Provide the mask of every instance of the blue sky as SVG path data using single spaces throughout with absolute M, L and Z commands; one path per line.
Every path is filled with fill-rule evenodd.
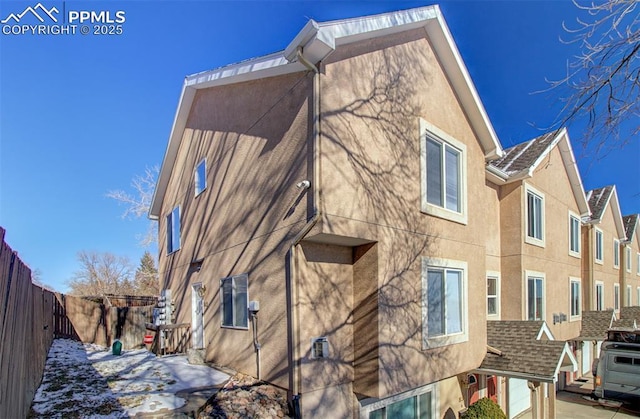
M 41 1 L 47 9 L 97 11 L 126 12 L 121 35 L 10 35 L 0 34 L 0 226 L 7 228 L 6 240 L 32 269 L 40 269 L 44 283 L 64 293 L 67 281 L 77 269 L 76 253 L 82 250 L 108 252 L 129 257 L 136 266 L 144 250 L 139 246 L 135 235 L 145 232 L 147 220 L 122 220 L 122 207 L 104 195 L 111 189 L 128 189 L 133 176 L 162 161 L 184 76 L 283 49 L 310 18 L 324 21 L 423 6 L 434 2 L 386 1 L 292 1 L 239 2 L 197 1 Z M 439 4 L 499 138 L 505 148 L 536 136 L 553 121 L 559 108 L 558 92 L 532 94 L 548 87 L 545 80 L 563 77 L 567 62 L 576 52 L 576 46 L 561 43 L 562 22 L 574 22 L 579 13 L 569 1 L 444 1 Z M 640 212 L 640 141 L 602 157 L 586 154 L 577 145 L 580 124 L 569 128 L 586 190 L 616 183 L 623 214 Z M 1 2 L 0 20 L 39 2 Z

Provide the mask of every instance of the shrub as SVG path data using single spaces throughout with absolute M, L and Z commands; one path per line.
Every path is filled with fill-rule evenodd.
M 488 398 L 482 398 L 476 402 L 471 405 L 467 410 L 461 417 L 463 419 L 506 419 L 506 415 L 501 409 L 499 405 Z

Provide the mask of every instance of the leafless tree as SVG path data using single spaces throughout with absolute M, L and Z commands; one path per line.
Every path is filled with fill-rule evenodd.
M 149 210 L 153 196 L 156 182 L 159 172 L 159 167 L 156 165 L 151 168 L 147 167 L 143 175 L 135 175 L 131 184 L 132 194 L 123 190 L 113 190 L 108 192 L 106 196 L 115 200 L 126 207 L 122 215 L 123 218 L 131 218 L 136 219 L 146 216 Z M 156 241 L 157 235 L 157 227 L 155 221 L 150 220 L 147 232 L 138 236 L 140 243 L 143 247 L 147 247 Z
M 72 295 L 86 295 L 97 296 L 107 294 L 129 295 L 134 294 L 134 288 L 131 281 L 132 271 L 132 266 L 130 260 L 126 257 L 120 257 L 108 252 L 103 253 L 80 251 L 77 256 L 80 267 L 73 275 L 68 284 Z
M 581 139 L 584 147 L 600 154 L 625 145 L 640 131 L 640 124 L 637 119 L 640 113 L 640 66 L 638 62 L 640 47 L 640 32 L 637 0 L 610 0 L 581 4 L 577 0 L 573 0 L 574 4 L 588 18 L 577 18 L 575 24 L 571 25 L 564 24 L 564 28 L 570 38 L 564 42 L 579 44 L 581 53 L 568 63 L 566 78 L 551 82 L 551 88 L 562 88 L 568 91 L 563 99 L 564 105 L 558 123 L 564 125 L 573 122 L 579 118 L 586 117 L 587 123 L 584 135 Z

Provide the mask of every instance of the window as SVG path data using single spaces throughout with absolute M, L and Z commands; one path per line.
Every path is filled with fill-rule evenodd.
M 438 417 L 435 389 L 432 385 L 372 403 L 361 408 L 360 418 L 377 419 L 393 419 L 397 418 L 410 419 L 434 419 Z
M 248 329 L 248 276 L 244 274 L 222 279 L 221 281 L 222 297 L 222 326 L 226 327 Z
M 601 230 L 597 229 L 595 231 L 595 261 L 601 264 L 603 263 L 603 233 Z
M 195 191 L 195 196 L 197 196 L 205 190 L 207 186 L 206 177 L 206 157 L 197 165 L 196 170 L 194 175 Z
M 620 263 L 619 256 L 620 245 L 619 240 L 615 239 L 614 238 L 613 249 L 613 262 L 614 268 L 619 268 Z
M 631 264 L 632 266 L 631 259 L 631 250 L 629 247 L 625 247 L 625 267 L 627 272 L 631 272 Z
M 422 285 L 423 289 L 423 348 L 429 348 L 467 341 L 467 332 L 466 281 L 465 277 L 466 267 L 466 262 L 435 260 L 423 259 Z
M 498 281 L 498 276 L 487 276 L 487 315 L 498 315 L 499 313 Z
M 614 284 L 614 310 L 617 311 L 620 309 L 620 288 L 619 284 Z
M 571 320 L 576 319 L 581 316 L 581 284 L 580 279 L 576 278 L 570 278 L 570 316 Z
M 632 306 L 632 287 L 629 285 L 627 285 L 626 292 L 626 305 L 627 307 Z
M 569 251 L 570 255 L 578 257 L 580 256 L 580 222 L 579 218 L 573 215 L 569 215 Z
M 527 320 L 544 320 L 544 286 L 543 288 L 544 279 L 542 275 L 527 275 Z
M 172 211 L 166 218 L 167 224 L 167 254 L 170 254 L 180 249 L 180 209 L 177 205 Z
M 640 275 L 640 253 L 637 253 L 637 275 Z M 639 303 L 640 305 L 640 300 Z
M 466 146 L 432 125 L 421 119 L 420 122 L 422 159 L 421 157 L 422 175 L 422 211 L 435 216 L 466 224 L 467 220 L 466 209 Z
M 596 310 L 600 311 L 604 310 L 604 284 L 601 282 L 597 282 L 596 285 Z
M 640 287 L 638 287 L 637 290 L 637 305 L 640 306 Z
M 528 243 L 540 246 L 544 246 L 544 196 L 540 193 L 534 190 L 530 186 L 526 186 L 526 233 L 525 241 Z

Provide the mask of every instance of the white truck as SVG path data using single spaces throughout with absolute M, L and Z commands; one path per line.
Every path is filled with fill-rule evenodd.
M 609 330 L 607 340 L 603 342 L 599 359 L 594 362 L 594 369 L 595 396 L 602 400 L 614 400 L 637 403 L 640 399 L 640 329 L 619 328 Z

